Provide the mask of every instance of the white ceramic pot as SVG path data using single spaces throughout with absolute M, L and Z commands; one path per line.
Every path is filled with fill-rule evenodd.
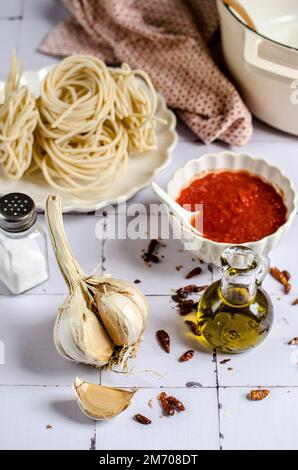
M 297 196 L 292 181 L 284 175 L 282 171 L 277 167 L 271 165 L 266 161 L 260 158 L 257 158 L 245 153 L 222 152 L 217 154 L 205 154 L 198 159 L 189 161 L 183 168 L 177 170 L 168 184 L 167 191 L 172 198 L 176 200 L 179 195 L 182 188 L 186 186 L 196 177 L 210 171 L 221 170 L 225 169 L 234 171 L 241 170 L 245 170 L 252 174 L 256 175 L 269 182 L 283 195 L 285 203 L 288 209 L 286 222 L 274 233 L 257 241 L 247 243 L 243 244 L 261 255 L 267 255 L 281 240 L 286 234 L 294 219 L 297 209 Z M 170 221 L 172 225 L 174 236 L 181 239 L 185 249 L 195 252 L 198 257 L 206 262 L 211 262 L 220 267 L 220 258 L 223 250 L 232 244 L 215 242 L 191 231 L 181 225 L 181 222 L 174 216 L 170 214 Z
M 257 32 L 250 29 L 233 9 L 223 4 L 223 0 L 217 0 L 217 4 L 220 18 L 222 43 L 225 60 L 244 100 L 252 113 L 263 121 L 281 130 L 298 136 L 298 0 L 239 0 L 251 17 L 255 24 Z

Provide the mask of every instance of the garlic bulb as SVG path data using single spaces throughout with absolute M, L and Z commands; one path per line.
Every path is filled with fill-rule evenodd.
M 121 413 L 123 411 L 130 405 L 132 397 L 133 397 L 137 390 L 127 390 L 103 386 L 102 385 L 92 384 L 86 382 L 77 377 L 74 383 L 73 388 L 79 406 L 84 413 L 89 417 L 96 420 L 102 420 L 114 417 Z
M 69 289 L 69 294 L 59 309 L 54 329 L 54 341 L 56 348 L 60 355 L 67 359 L 101 367 L 105 365 L 126 364 L 127 358 L 135 354 L 146 326 L 148 311 L 148 304 L 144 295 L 135 285 L 125 281 L 114 279 L 109 275 L 87 277 L 83 272 L 75 259 L 67 241 L 63 226 L 60 195 L 49 195 L 46 204 L 46 216 L 57 261 Z

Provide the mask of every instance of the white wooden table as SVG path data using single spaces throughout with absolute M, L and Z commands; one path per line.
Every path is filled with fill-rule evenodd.
M 180 242 L 169 241 L 163 251 L 165 257 L 163 263 L 148 270 L 140 258 L 142 249 L 147 248 L 146 240 L 132 241 L 98 240 L 93 233 L 98 219 L 93 215 L 66 215 L 65 220 L 66 229 L 73 249 L 85 270 L 90 272 L 99 261 L 105 270 L 128 280 L 141 279 L 140 286 L 148 296 L 151 307 L 150 323 L 137 359 L 131 363 L 135 373 L 127 375 L 102 372 L 65 361 L 55 351 L 52 340 L 52 328 L 58 306 L 65 297 L 66 289 L 50 248 L 50 281 L 25 295 L 17 297 L 9 296 L 4 287 L 0 287 L 0 339 L 5 345 L 5 363 L 0 366 L 0 449 L 255 449 L 298 449 L 298 348 L 286 344 L 291 338 L 298 335 L 298 307 L 290 305 L 298 295 L 298 274 L 297 251 L 298 219 L 284 242 L 272 254 L 272 264 L 290 271 L 293 277 L 293 292 L 285 297 L 278 283 L 268 277 L 264 285 L 272 296 L 275 308 L 275 324 L 270 336 L 264 345 L 245 355 L 233 356 L 230 362 L 224 365 L 219 363 L 225 356 L 214 356 L 198 351 L 192 361 L 182 364 L 177 360 L 181 353 L 194 344 L 191 338 L 186 338 L 181 319 L 173 308 L 171 289 L 187 284 L 184 275 L 195 264 L 190 253 L 181 252 Z M 0 78 L 4 78 L 8 68 L 11 49 L 15 47 L 19 56 L 30 70 L 56 61 L 35 51 L 44 36 L 60 20 L 68 15 L 58 0 L 10 0 L 0 3 Z M 130 408 L 114 420 L 96 423 L 84 416 L 78 408 L 70 386 L 77 375 L 93 382 L 117 386 L 136 386 L 140 388 Z M 256 121 L 254 135 L 245 150 L 281 166 L 298 187 L 298 152 L 297 139 L 278 132 Z M 157 182 L 164 186 L 175 169 L 183 165 L 188 159 L 200 156 L 208 151 L 220 151 L 228 146 L 218 143 L 206 146 L 179 123 L 179 142 L 174 152 L 171 165 L 158 176 Z M 162 417 L 156 397 L 162 386 L 185 403 L 186 411 L 171 418 Z M 165 328 L 172 337 L 172 352 L 168 356 L 156 345 L 155 330 Z M 247 391 L 258 386 L 272 389 L 269 398 L 261 402 L 250 402 L 246 397 Z M 151 426 L 141 426 L 131 418 L 137 411 L 153 419 Z M 147 188 L 134 197 L 132 202 L 148 203 L 155 200 Z M 202 265 L 204 272 L 198 281 L 203 284 L 211 281 L 219 273 L 210 273 L 206 265 Z M 184 265 L 179 273 L 174 267 L 178 265 Z M 195 382 L 201 386 L 191 387 L 191 382 Z M 152 399 L 152 410 L 147 404 Z

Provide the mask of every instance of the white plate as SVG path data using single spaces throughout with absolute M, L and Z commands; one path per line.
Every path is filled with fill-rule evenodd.
M 157 145 L 157 149 L 141 155 L 136 155 L 129 158 L 128 167 L 125 175 L 104 194 L 101 194 L 98 198 L 85 200 L 75 196 L 66 193 L 60 192 L 63 197 L 63 212 L 75 211 L 82 212 L 87 212 L 96 210 L 111 204 L 121 203 L 129 199 L 139 190 L 149 185 L 157 173 L 166 167 L 170 163 L 171 157 L 171 153 L 175 147 L 178 139 L 175 129 L 176 125 L 176 118 L 173 112 L 167 108 L 164 98 L 159 94 L 157 94 L 158 102 L 156 115 L 161 118 L 166 120 L 167 124 L 156 123 Z M 18 181 L 10 180 L 0 172 L 0 195 L 12 192 L 22 192 L 31 196 L 35 202 L 38 209 L 43 210 L 46 198 L 49 193 L 56 191 L 48 185 L 41 175 L 37 176 L 37 174 L 25 177 Z M 20 83 L 26 84 L 36 97 L 39 93 L 39 86 L 40 82 L 48 72 L 51 67 L 46 67 L 36 71 L 31 71 L 25 72 Z M 0 82 L 0 103 L 3 97 L 4 82 Z

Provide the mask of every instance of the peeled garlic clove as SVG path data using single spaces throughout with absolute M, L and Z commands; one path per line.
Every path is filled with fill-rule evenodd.
M 64 357 L 76 362 L 80 362 L 98 366 L 102 366 L 108 363 L 114 350 L 114 347 L 103 326 L 95 314 L 87 308 L 80 292 L 76 292 L 60 307 L 54 330 L 54 342 L 59 353 L 63 355 Z
M 126 390 L 88 383 L 77 377 L 74 383 L 73 388 L 75 394 L 77 398 L 78 405 L 85 414 L 92 419 L 99 420 L 109 419 L 118 415 L 130 405 L 132 397 L 133 397 L 137 390 Z
M 144 330 L 144 321 L 141 308 L 129 297 L 123 293 L 115 292 L 107 292 L 106 294 L 98 293 L 95 298 L 98 310 L 98 314 L 103 324 L 114 344 L 118 346 L 128 345 L 129 346 L 137 343 Z

